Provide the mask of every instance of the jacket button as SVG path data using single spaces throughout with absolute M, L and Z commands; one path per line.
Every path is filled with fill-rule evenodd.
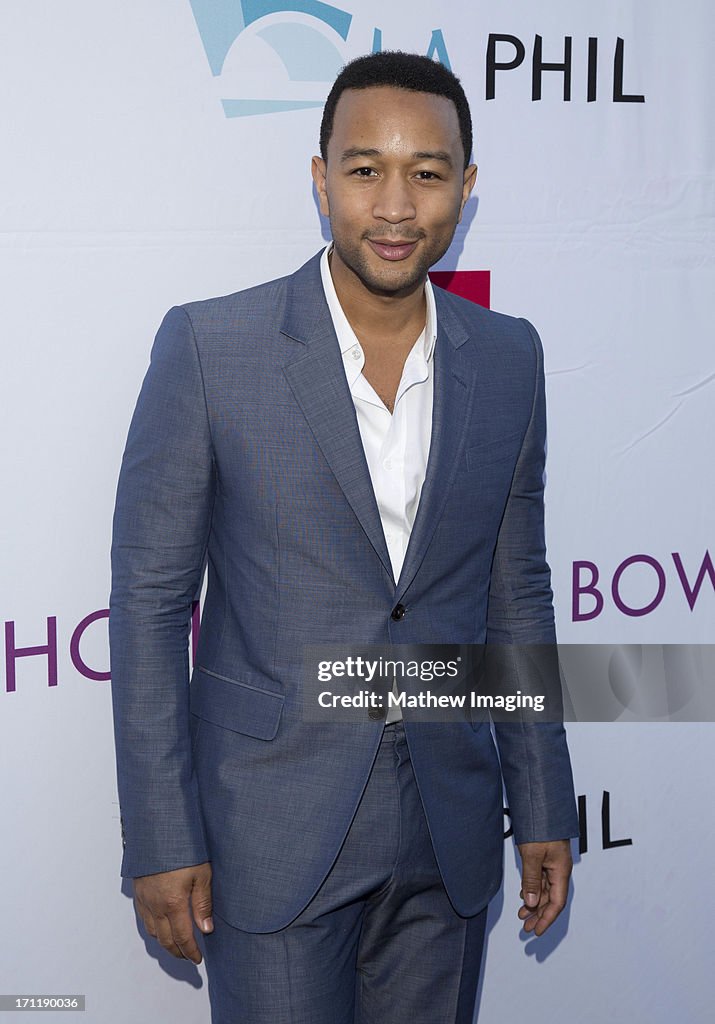
M 383 719 L 386 715 L 386 710 L 381 708 L 370 708 L 368 711 L 368 716 L 371 720 L 376 721 Z
M 405 612 L 405 607 L 401 604 L 397 604 L 391 613 L 391 618 L 395 621 L 399 621 L 404 618 Z

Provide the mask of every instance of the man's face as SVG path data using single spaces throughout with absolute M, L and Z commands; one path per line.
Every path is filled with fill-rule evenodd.
M 338 100 L 326 161 L 314 156 L 312 170 L 322 214 L 329 217 L 334 245 L 332 269 L 349 274 L 372 293 L 388 295 L 409 292 L 424 281 L 427 271 L 448 249 L 477 174 L 475 164 L 464 170 L 464 157 L 456 108 L 447 97 L 382 86 L 358 90 L 347 89 Z

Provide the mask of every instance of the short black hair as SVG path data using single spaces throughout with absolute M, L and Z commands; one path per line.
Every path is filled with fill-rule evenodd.
M 464 154 L 464 167 L 468 166 L 472 148 L 472 121 L 467 99 L 459 79 L 445 66 L 426 56 L 398 51 L 383 51 L 358 57 L 345 65 L 332 86 L 324 107 L 320 131 L 320 151 L 323 159 L 327 160 L 328 144 L 333 130 L 335 110 L 340 97 L 345 90 L 387 86 L 442 96 L 452 100 L 456 108 Z

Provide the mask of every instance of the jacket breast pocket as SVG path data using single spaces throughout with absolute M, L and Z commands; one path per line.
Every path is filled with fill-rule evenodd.
M 484 442 L 468 447 L 465 452 L 466 470 L 471 471 L 481 469 L 488 465 L 511 459 L 515 460 L 522 442 L 522 433 L 514 433 L 507 436 Z
M 263 689 L 244 682 L 220 675 L 196 665 L 190 689 L 190 711 L 199 718 L 229 730 L 263 740 L 272 740 L 277 734 L 284 703 L 284 695 Z

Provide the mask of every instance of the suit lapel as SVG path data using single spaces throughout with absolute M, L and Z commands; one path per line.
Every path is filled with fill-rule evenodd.
M 297 357 L 283 369 L 295 397 L 341 489 L 390 577 L 392 568 L 358 426 L 357 419 L 330 313 L 324 296 L 320 274 L 320 253 L 291 277 L 282 333 L 300 344 Z M 396 602 L 404 595 L 424 559 L 446 501 L 451 482 L 461 457 L 474 395 L 474 365 L 462 347 L 470 336 L 439 290 L 435 289 L 438 331 L 435 349 L 433 420 L 429 458 L 420 500 L 396 591 Z
M 464 326 L 445 302 L 441 290 L 435 289 L 438 331 L 434 354 L 434 380 L 433 421 L 429 457 L 419 504 L 396 591 L 396 601 L 400 600 L 414 578 L 426 554 L 445 504 L 451 483 L 462 453 L 474 395 L 473 379 L 474 371 L 462 346 L 469 336 Z
M 370 542 L 391 577 L 392 568 L 361 439 L 352 397 L 347 382 L 337 339 L 328 307 L 323 292 L 318 254 L 291 278 L 282 333 L 300 344 L 297 358 L 284 367 L 284 372 L 295 397 L 330 468 Z

